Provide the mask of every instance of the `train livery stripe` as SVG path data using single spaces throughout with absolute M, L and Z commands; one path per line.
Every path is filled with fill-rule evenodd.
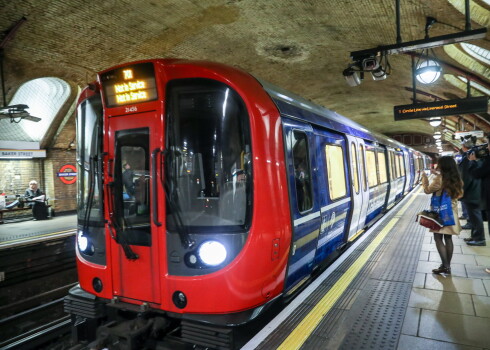
M 332 203 L 326 206 L 322 207 L 320 211 L 313 213 L 298 219 L 294 220 L 294 225 L 295 227 L 318 217 L 324 212 L 341 205 L 347 203 L 351 201 L 351 197 L 348 197 L 344 199 L 337 202 Z
M 326 206 L 321 208 L 321 211 L 322 213 L 340 205 L 347 203 L 351 201 L 351 199 L 352 198 L 348 197 L 344 199 L 330 204 Z
M 302 237 L 296 241 L 294 243 L 296 247 L 296 249 L 298 249 L 307 244 L 318 237 L 320 231 L 319 230 L 318 228 L 310 233 Z
M 295 227 L 298 226 L 303 223 L 307 222 L 316 218 L 320 216 L 320 211 L 316 211 L 318 212 L 313 213 L 298 219 L 294 220 L 294 225 Z
M 318 303 L 284 341 L 277 349 L 286 350 L 299 349 L 322 320 L 324 316 L 333 306 L 342 295 L 346 289 L 358 274 L 362 268 L 372 255 L 383 240 L 401 217 L 401 213 L 406 211 L 416 197 L 414 195 L 404 206 L 387 224 L 377 236 L 369 245 L 366 249 L 330 290 Z

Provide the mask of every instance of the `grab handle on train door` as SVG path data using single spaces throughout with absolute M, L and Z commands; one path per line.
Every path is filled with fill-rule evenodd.
M 156 148 L 152 151 L 151 158 L 152 174 L 151 174 L 152 196 L 152 211 L 153 221 L 156 226 L 161 227 L 162 223 L 158 221 L 158 215 L 157 182 L 157 154 L 161 152 L 161 148 Z

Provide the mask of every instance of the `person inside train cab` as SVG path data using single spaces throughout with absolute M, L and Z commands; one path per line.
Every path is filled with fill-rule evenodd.
M 444 226 L 439 231 L 430 230 L 434 235 L 434 240 L 442 263 L 438 268 L 431 270 L 435 274 L 439 274 L 443 273 L 448 274 L 452 273 L 450 265 L 453 254 L 454 247 L 452 239 L 452 235 L 459 235 L 461 228 L 458 216 L 458 200 L 463 194 L 463 182 L 460 176 L 455 160 L 452 157 L 446 156 L 438 158 L 437 169 L 430 170 L 435 176 L 430 183 L 426 174 L 422 172 L 422 186 L 426 194 L 434 194 L 440 197 L 445 190 L 451 199 L 452 212 L 455 224 L 451 226 Z
M 469 155 L 476 142 L 476 137 L 467 137 L 462 140 L 462 148 L 464 152 L 462 160 L 458 166 L 464 185 L 464 194 L 460 201 L 465 205 L 468 215 L 468 221 L 470 224 L 471 233 L 470 237 L 464 238 L 464 241 L 469 245 L 475 245 L 475 242 L 481 242 L 484 238 L 484 232 L 482 215 L 481 210 L 481 179 L 475 178 L 469 168 L 470 164 Z
M 127 199 L 134 197 L 135 191 L 135 185 L 133 180 L 134 178 L 134 173 L 129 163 L 127 163 L 127 162 L 123 164 L 123 168 L 124 170 L 122 175 L 122 179 L 126 195 L 127 195 Z
M 26 190 L 24 196 L 28 206 L 32 208 L 33 220 L 42 220 L 47 219 L 47 208 L 45 202 L 45 196 L 43 192 L 38 188 L 38 184 L 36 180 L 32 180 L 29 182 L 29 186 Z

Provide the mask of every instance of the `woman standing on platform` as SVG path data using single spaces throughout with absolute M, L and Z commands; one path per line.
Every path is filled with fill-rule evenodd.
M 433 269 L 432 272 L 436 274 L 442 274 L 440 273 L 451 274 L 450 264 L 454 248 L 452 239 L 452 235 L 459 235 L 461 228 L 458 217 L 459 217 L 457 208 L 458 200 L 463 194 L 463 184 L 455 160 L 449 156 L 443 156 L 438 159 L 436 170 L 432 169 L 431 171 L 435 176 L 430 184 L 426 173 L 422 173 L 422 185 L 426 194 L 431 194 L 435 193 L 436 196 L 441 196 L 444 190 L 451 198 L 452 208 L 455 225 L 449 226 L 445 226 L 441 229 L 437 231 L 430 230 L 434 233 L 434 238 L 438 252 L 440 256 L 442 263 L 439 268 Z

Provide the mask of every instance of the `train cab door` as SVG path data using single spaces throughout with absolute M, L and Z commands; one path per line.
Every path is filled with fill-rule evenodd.
M 108 153 L 109 157 L 108 168 L 110 182 L 108 191 L 109 221 L 111 240 L 110 248 L 113 273 L 113 295 L 120 297 L 156 303 L 160 303 L 159 258 L 159 249 L 158 232 L 161 225 L 158 221 L 158 201 L 154 201 L 158 192 L 159 176 L 159 139 L 158 119 L 156 111 L 126 116 L 110 117 L 108 125 Z
M 348 240 L 352 240 L 364 229 L 369 201 L 369 190 L 367 181 L 366 166 L 365 157 L 366 159 L 366 153 L 364 140 L 351 136 L 347 135 L 348 149 L 351 179 L 350 183 L 351 189 L 351 197 L 352 205 L 350 225 L 348 235 Z
M 320 226 L 320 208 L 318 203 L 316 174 L 317 170 L 314 148 L 314 138 L 311 126 L 300 122 L 283 118 L 283 127 L 285 137 L 286 157 L 287 164 L 291 214 L 293 222 L 292 242 L 288 269 L 285 287 L 286 293 L 291 293 L 306 282 L 313 269 Z

